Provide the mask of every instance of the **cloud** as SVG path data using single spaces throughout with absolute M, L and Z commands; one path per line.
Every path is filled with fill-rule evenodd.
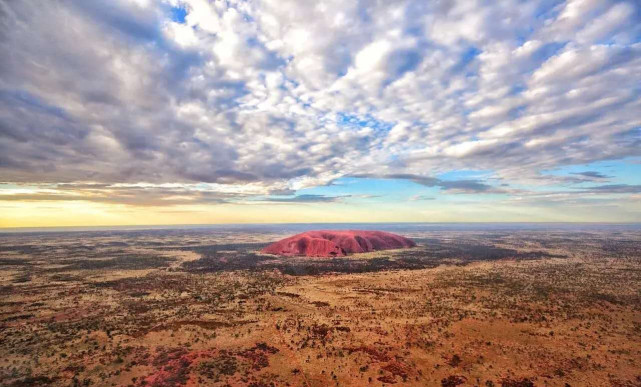
M 576 172 L 572 174 L 577 175 L 590 179 L 607 179 L 611 177 L 597 171 L 585 171 L 583 172 Z
M 340 201 L 345 198 L 351 197 L 351 195 L 331 196 L 311 194 L 305 194 L 301 195 L 297 195 L 292 197 L 282 198 L 271 197 L 261 200 L 264 201 L 278 203 L 319 203 L 336 202 Z
M 19 185 L 15 187 L 0 189 L 0 201 L 42 202 L 57 201 L 80 201 L 97 203 L 118 204 L 141 206 L 167 206 L 213 204 L 234 203 L 257 195 L 259 191 L 249 190 L 245 192 L 221 189 L 221 187 L 206 187 L 191 185 L 166 184 L 160 185 L 138 184 L 131 185 L 125 184 L 79 183 L 59 183 L 61 184 Z
M 606 185 L 595 186 L 584 191 L 591 193 L 608 194 L 606 193 L 623 194 L 634 194 L 641 193 L 641 185 L 619 184 L 610 184 Z
M 209 194 L 195 194 L 193 201 L 229 200 L 216 194 L 220 184 L 239 192 L 247 185 L 256 188 L 254 195 L 285 194 L 329 183 L 343 176 L 371 176 L 409 180 L 450 193 L 516 193 L 475 179 L 445 180 L 429 177 L 453 170 L 488 170 L 509 184 L 558 184 L 558 178 L 542 176 L 540 171 L 603 160 L 622 159 L 641 155 L 641 42 L 641 10 L 638 1 L 576 1 L 428 2 L 413 0 L 386 2 L 329 1 L 315 7 L 297 0 L 216 2 L 192 0 L 90 2 L 73 0 L 62 2 L 13 1 L 0 3 L 0 51 L 12 54 L 0 56 L 0 174 L 5 181 L 35 185 L 50 183 L 152 184 L 158 195 L 149 202 L 161 203 L 162 184 L 181 184 L 191 193 L 190 185 L 202 183 L 217 185 Z M 572 176 L 578 179 L 607 179 L 597 172 L 589 171 Z M 298 195 L 296 201 L 328 201 L 332 198 Z M 140 202 L 121 190 L 117 200 Z M 65 200 L 70 192 L 61 190 L 58 197 Z
M 437 178 L 411 174 L 384 174 L 380 175 L 372 174 L 356 174 L 351 176 L 355 178 L 367 178 L 392 179 L 409 180 L 421 185 L 429 187 L 437 187 L 444 191 L 452 193 L 468 194 L 475 193 L 507 193 L 508 191 L 504 189 L 492 186 L 480 180 L 473 179 L 453 180 L 445 180 Z
M 285 196 L 289 195 L 293 195 L 297 192 L 296 191 L 288 188 L 282 188 L 278 189 L 272 189 L 267 192 L 271 195 Z
M 410 196 L 410 201 L 419 201 L 432 200 L 436 200 L 435 198 L 430 196 L 424 195 L 415 195 L 411 197 Z

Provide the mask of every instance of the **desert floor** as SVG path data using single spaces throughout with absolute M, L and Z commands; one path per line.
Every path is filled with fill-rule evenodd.
M 361 386 L 365 385 L 470 386 L 641 386 L 641 232 L 450 231 L 413 232 L 408 235 L 420 244 L 415 249 L 378 252 L 335 259 L 278 258 L 257 253 L 266 244 L 283 236 L 279 233 L 223 232 L 202 230 L 50 233 L 0 235 L 0 384 L 7 386 L 59 385 L 130 386 Z

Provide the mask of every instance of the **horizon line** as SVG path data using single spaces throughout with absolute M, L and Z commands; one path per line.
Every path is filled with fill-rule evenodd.
M 46 226 L 30 226 L 8 227 L 0 227 L 0 233 L 4 233 L 42 231 L 73 231 L 78 229 L 99 231 L 101 230 L 134 228 L 140 230 L 161 228 L 166 229 L 187 227 L 192 228 L 222 226 L 238 226 L 299 225 L 327 225 L 331 224 L 342 225 L 376 224 L 403 225 L 464 225 L 469 224 L 484 225 L 568 225 L 599 225 L 610 226 L 623 225 L 627 226 L 636 225 L 641 225 L 641 221 L 629 222 L 608 222 L 588 221 L 582 222 L 578 221 L 574 222 L 570 221 L 498 221 L 491 222 L 479 221 L 468 221 L 462 222 L 458 221 L 444 222 L 387 222 L 381 221 L 379 222 L 261 222 L 257 223 L 253 222 L 241 223 L 185 223 L 169 224 L 101 225 Z

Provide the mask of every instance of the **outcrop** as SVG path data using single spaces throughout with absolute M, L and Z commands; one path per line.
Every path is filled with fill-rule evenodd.
M 286 256 L 332 257 L 345 256 L 350 254 L 368 252 L 380 250 L 395 249 L 414 247 L 416 244 L 411 240 L 402 236 L 382 231 L 348 230 L 321 230 L 304 232 L 281 240 L 271 244 L 260 251 L 263 253 Z

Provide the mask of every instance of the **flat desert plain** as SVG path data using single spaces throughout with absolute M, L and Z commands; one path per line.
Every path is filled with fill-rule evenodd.
M 412 249 L 380 251 L 335 258 L 276 257 L 258 252 L 271 242 L 292 234 L 274 227 L 270 229 L 196 229 L 17 233 L 0 235 L 0 384 L 5 386 L 68 385 L 93 386 L 384 386 L 641 386 L 641 231 L 627 228 L 577 229 L 421 229 L 394 230 L 419 244 Z

